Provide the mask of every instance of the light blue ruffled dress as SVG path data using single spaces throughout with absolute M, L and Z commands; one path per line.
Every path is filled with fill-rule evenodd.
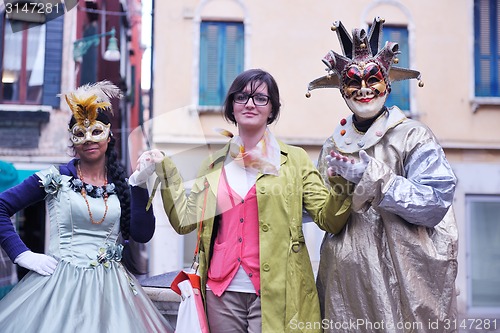
M 91 224 L 88 208 L 83 196 L 71 188 L 71 176 L 60 175 L 58 169 L 52 168 L 38 173 L 48 194 L 46 198 L 50 220 L 50 243 L 48 253 L 60 262 L 52 276 L 42 276 L 31 270 L 0 303 L 0 333 L 22 332 L 53 333 L 79 332 L 92 333 L 138 333 L 171 332 L 170 326 L 153 304 L 132 275 L 128 273 L 120 262 L 122 245 L 117 244 L 120 221 L 120 204 L 116 195 L 109 195 L 107 202 L 109 207 L 104 221 L 100 224 Z M 105 208 L 103 197 L 86 197 L 95 221 L 99 221 L 104 216 Z

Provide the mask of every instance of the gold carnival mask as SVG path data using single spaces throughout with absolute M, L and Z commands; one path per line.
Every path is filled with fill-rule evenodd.
M 88 127 L 82 127 L 80 124 L 76 123 L 70 130 L 71 135 L 70 138 L 74 145 L 78 145 L 83 144 L 86 142 L 100 142 L 105 140 L 109 137 L 111 124 L 105 124 L 99 121 L 95 121 L 91 126 L 89 123 Z
M 101 111 L 108 110 L 112 113 L 110 98 L 116 97 L 120 98 L 122 95 L 118 87 L 106 80 L 91 84 L 87 84 L 80 87 L 74 91 L 65 95 L 66 101 L 72 112 L 76 122 L 70 129 L 70 138 L 74 145 L 80 145 L 86 142 L 100 142 L 106 140 L 110 134 L 110 124 L 105 124 L 97 119 Z

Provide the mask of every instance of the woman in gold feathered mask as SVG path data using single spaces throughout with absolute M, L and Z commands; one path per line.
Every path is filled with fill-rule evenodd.
M 144 210 L 148 197 L 147 189 L 128 186 L 125 171 L 118 161 L 110 121 L 105 111 L 112 112 L 110 99 L 121 96 L 120 90 L 108 81 L 83 86 L 64 96 L 73 114 L 69 124 L 70 139 L 76 156 L 67 165 L 54 166 L 36 173 L 17 186 L 0 194 L 0 243 L 13 261 L 30 271 L 22 281 L 0 301 L 0 327 L 7 332 L 173 332 L 169 324 L 158 311 L 135 279 L 121 263 L 123 246 L 119 240 L 120 232 L 124 239 L 128 239 L 130 220 L 154 220 L 153 214 Z M 27 248 L 15 231 L 9 217 L 28 205 L 41 200 L 46 200 L 50 219 L 50 238 L 47 254 L 34 253 Z

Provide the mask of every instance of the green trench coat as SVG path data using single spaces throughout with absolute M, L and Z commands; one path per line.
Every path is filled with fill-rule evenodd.
M 336 177 L 338 186 L 332 186 L 332 196 L 325 186 L 320 175 L 303 149 L 280 143 L 281 155 L 281 165 L 279 176 L 258 174 L 256 183 L 259 223 L 262 332 L 267 333 L 294 332 L 322 332 L 318 296 L 311 264 L 302 229 L 302 214 L 304 207 L 319 227 L 332 233 L 337 233 L 345 224 L 350 213 L 351 198 L 349 184 Z M 186 234 L 196 229 L 203 215 L 199 260 L 202 291 L 204 297 L 209 262 L 211 257 L 214 221 L 216 221 L 216 195 L 222 167 L 230 144 L 216 152 L 204 162 L 192 187 L 190 195 L 186 197 L 183 181 L 173 162 L 167 157 L 155 167 L 161 181 L 161 191 L 164 208 L 174 229 L 180 234 Z

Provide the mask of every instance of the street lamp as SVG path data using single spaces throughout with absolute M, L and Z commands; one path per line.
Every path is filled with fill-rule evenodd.
M 117 39 L 115 36 L 115 30 L 114 26 L 111 30 L 105 33 L 87 36 L 74 42 L 73 55 L 75 62 L 81 62 L 84 54 L 88 51 L 90 47 L 94 46 L 95 47 L 99 45 L 100 38 L 110 36 L 108 46 L 106 50 L 103 55 L 104 60 L 111 61 L 120 61 L 120 52 L 117 45 Z

